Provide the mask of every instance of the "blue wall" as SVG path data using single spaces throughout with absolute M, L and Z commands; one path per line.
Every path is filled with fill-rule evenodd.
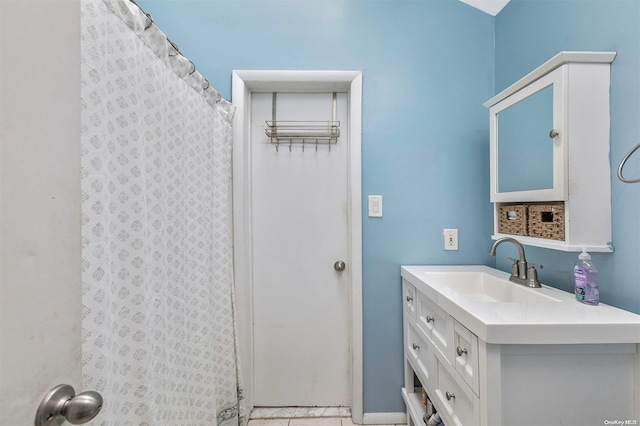
M 616 170 L 624 154 L 640 142 L 640 0 L 512 0 L 498 15 L 495 20 L 496 94 L 559 52 L 565 50 L 617 51 L 617 55 L 611 67 L 611 90 L 610 109 L 611 121 L 610 158 L 612 173 L 612 242 L 616 252 L 612 254 L 591 254 L 599 272 L 601 301 L 635 312 L 640 314 L 640 190 L 640 184 L 624 184 L 616 177 Z M 527 259 L 545 266 L 539 273 L 540 280 L 567 291 L 572 291 L 572 268 L 578 253 L 564 253 L 551 250 L 527 247 Z M 640 177 L 640 155 L 636 155 L 625 167 L 625 177 Z M 500 269 L 508 270 L 510 263 L 501 254 L 496 263 Z
M 614 50 L 619 52 L 612 68 L 611 143 L 614 254 L 594 254 L 593 258 L 601 270 L 601 300 L 640 314 L 640 185 L 623 184 L 615 178 L 615 168 L 626 151 L 640 141 L 640 65 L 639 0 L 512 0 L 495 19 L 456 0 L 358 0 L 327 1 L 265 0 L 213 0 L 207 1 L 137 0 L 153 16 L 161 28 L 225 98 L 230 99 L 232 69 L 354 69 L 363 71 L 363 211 L 369 194 L 383 194 L 385 218 L 371 219 L 363 215 L 364 412 L 397 412 L 405 410 L 398 391 L 402 384 L 402 335 L 399 266 L 403 264 L 494 264 L 495 260 L 487 255 L 492 229 L 492 211 L 488 199 L 488 114 L 482 103 L 562 50 Z M 527 258 L 546 267 L 539 273 L 542 281 L 571 292 L 571 270 L 577 254 L 527 247 Z M 442 228 L 459 228 L 460 251 L 443 252 Z M 511 247 L 499 250 L 498 268 L 510 270 L 501 258 L 516 254 Z M 640 160 L 629 166 L 628 176 L 640 175 Z
M 231 70 L 238 69 L 347 69 L 363 71 L 363 209 L 368 194 L 384 195 L 384 218 L 363 218 L 364 402 L 365 412 L 401 412 L 405 409 L 399 391 L 403 383 L 400 265 L 430 263 L 489 263 L 492 259 L 488 255 L 492 222 L 488 191 L 488 114 L 482 103 L 493 96 L 494 18 L 455 0 L 406 1 L 384 0 L 339 1 L 253 0 L 177 1 L 139 0 L 140 4 L 227 100 L 231 95 Z M 446 253 L 443 249 L 442 228 L 459 228 L 459 251 Z

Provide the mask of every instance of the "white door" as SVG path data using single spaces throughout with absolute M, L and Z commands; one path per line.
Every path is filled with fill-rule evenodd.
M 348 224 L 348 146 L 347 93 L 337 93 L 337 113 L 342 135 L 334 146 L 307 144 L 280 144 L 277 151 L 265 134 L 265 121 L 272 119 L 272 93 L 252 93 L 251 159 L 253 236 L 254 402 L 256 406 L 348 406 L 350 399 L 350 310 Z M 277 120 L 332 120 L 332 93 L 277 93 Z M 346 263 L 345 271 L 336 271 L 333 264 L 340 259 Z
M 0 425 L 14 426 L 33 425 L 38 404 L 50 389 L 61 383 L 71 384 L 77 393 L 89 389 L 81 389 L 81 241 L 80 188 L 80 0 L 54 1 L 22 0 L 18 1 L 0 1 L 0 94 L 0 243 Z

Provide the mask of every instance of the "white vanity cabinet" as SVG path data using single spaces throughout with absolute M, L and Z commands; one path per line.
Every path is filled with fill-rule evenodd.
M 479 302 L 460 295 L 444 286 L 426 281 L 424 271 L 445 271 L 460 268 L 453 266 L 432 267 L 404 266 L 401 273 L 404 294 L 411 294 L 416 305 L 405 304 L 403 319 L 404 337 L 405 382 L 402 394 L 407 407 L 407 426 L 424 426 L 425 407 L 422 403 L 421 384 L 424 388 L 446 426 L 465 425 L 513 426 L 518 425 L 601 425 L 615 420 L 631 426 L 640 422 L 640 316 L 605 305 L 591 307 L 577 303 L 569 293 L 546 287 L 540 290 L 550 297 L 550 302 L 513 303 Z M 470 270 L 487 271 L 491 268 L 479 266 Z M 424 316 L 432 317 L 433 321 L 425 321 Z
M 494 239 L 510 235 L 524 244 L 566 251 L 580 251 L 585 246 L 589 252 L 613 252 L 611 244 L 611 192 L 609 154 L 609 112 L 610 66 L 616 52 L 561 52 L 548 61 L 485 103 L 490 113 L 490 201 L 494 203 L 495 231 Z M 559 204 L 563 207 L 562 227 L 563 237 L 553 238 L 540 238 L 538 233 L 513 235 L 500 232 L 500 220 L 506 211 L 499 209 L 514 203 L 521 205 L 530 203 Z M 526 229 L 528 219 L 523 217 L 522 229 Z
M 425 411 L 420 394 L 422 389 L 414 389 L 414 373 L 425 388 L 437 407 L 438 411 L 446 419 L 444 424 L 453 425 L 480 424 L 480 408 L 478 372 L 478 344 L 477 337 L 425 295 L 419 292 L 407 281 L 403 280 L 403 288 L 413 293 L 418 301 L 418 310 L 414 313 L 409 306 L 405 304 L 404 317 L 405 367 L 405 387 L 402 392 L 408 411 L 408 424 L 413 421 L 414 426 L 424 424 L 422 417 Z

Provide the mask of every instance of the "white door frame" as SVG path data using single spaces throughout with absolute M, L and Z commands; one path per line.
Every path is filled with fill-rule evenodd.
M 353 422 L 361 424 L 363 416 L 363 366 L 362 343 L 362 253 L 361 186 L 361 128 L 362 106 L 362 75 L 360 71 L 232 71 L 232 101 L 236 108 L 233 124 L 233 192 L 234 242 L 234 266 L 236 297 L 236 316 L 238 324 L 239 344 L 246 400 L 249 411 L 253 408 L 253 361 L 252 269 L 252 206 L 250 134 L 251 120 L 251 92 L 347 92 L 349 109 L 348 185 L 349 223 L 350 234 L 348 240 L 350 255 L 349 273 L 351 321 L 351 409 Z

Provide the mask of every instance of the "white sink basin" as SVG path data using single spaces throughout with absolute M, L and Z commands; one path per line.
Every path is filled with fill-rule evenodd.
M 640 316 L 602 303 L 597 306 L 591 306 L 576 302 L 574 293 L 544 285 L 540 288 L 530 288 L 509 281 L 509 273 L 482 265 L 409 265 L 401 267 L 402 284 L 409 286 L 408 304 L 411 300 L 411 286 L 417 295 L 421 294 L 458 321 L 483 341 L 494 344 L 595 344 L 610 343 L 614 344 L 629 343 L 633 344 L 631 351 L 636 354 L 636 346 L 640 341 Z M 416 303 L 415 309 L 419 315 L 424 315 L 422 303 Z
M 536 289 L 526 287 L 521 285 L 485 272 L 465 271 L 449 271 L 445 272 L 429 272 L 424 274 L 427 281 L 432 280 L 441 284 L 465 297 L 478 302 L 493 302 L 506 303 L 559 302 L 560 300 L 554 298 L 536 291 Z

